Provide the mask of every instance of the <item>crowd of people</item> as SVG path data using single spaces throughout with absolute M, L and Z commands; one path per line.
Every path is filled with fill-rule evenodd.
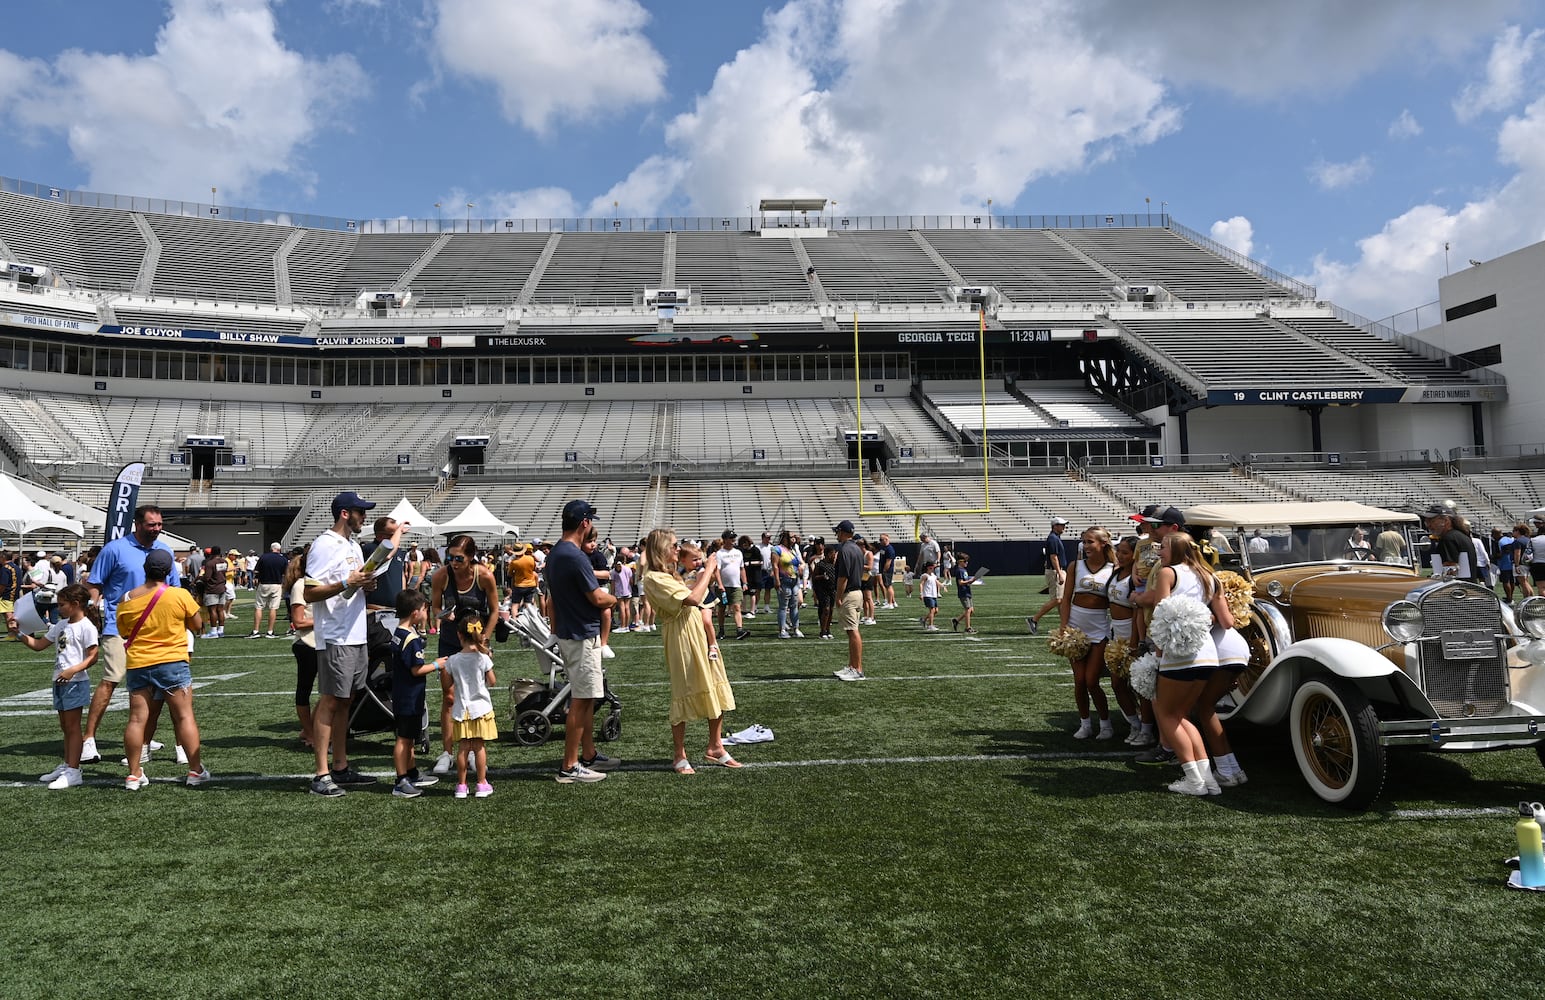
M 176 756 L 192 786 L 211 780 L 202 758 L 189 669 L 194 638 L 221 639 L 239 586 L 253 590 L 251 639 L 287 638 L 296 664 L 295 708 L 302 742 L 315 758 L 312 794 L 339 798 L 350 788 L 378 783 L 350 763 L 346 738 L 352 701 L 363 691 L 371 662 L 390 665 L 396 796 L 412 798 L 455 771 L 455 796 L 490 796 L 486 742 L 498 737 L 490 640 L 530 605 L 551 625 L 572 691 L 557 782 L 603 781 L 618 763 L 596 748 L 592 729 L 612 632 L 661 632 L 671 688 L 672 769 L 685 776 L 696 770 L 684 744 L 688 722 L 708 722 L 703 762 L 738 768 L 723 739 L 723 714 L 736 706 L 719 643 L 751 639 L 759 614 L 767 619 L 766 637 L 801 640 L 810 621 L 822 640 L 845 633 L 848 663 L 834 673 L 842 681 L 866 680 L 861 627 L 874 624 L 876 608 L 897 608 L 896 575 L 903 562 L 886 534 L 867 542 L 847 519 L 833 526 L 833 540 L 764 531 L 760 541 L 728 529 L 716 539 L 681 539 L 663 527 L 628 546 L 599 535 L 600 511 L 583 499 L 564 505 L 558 542 L 515 543 L 484 553 L 471 535 L 454 535 L 441 550 L 407 541 L 408 525 L 379 516 L 362 542 L 373 503 L 348 490 L 332 501 L 333 525 L 308 544 L 285 554 L 276 542 L 263 554 L 197 548 L 178 554 L 161 538 L 165 519 L 155 505 L 136 509 L 132 532 L 70 560 L 41 551 L 30 557 L 0 551 L 0 607 L 13 637 L 35 650 L 55 649 L 53 700 L 64 738 L 61 764 L 41 779 L 57 790 L 82 784 L 82 765 L 101 762 L 96 733 L 118 684 L 129 691 L 125 788 L 143 789 L 163 706 L 171 710 Z M 1046 545 L 1046 603 L 1025 619 L 1032 634 L 1051 611 L 1086 640 L 1069 653 L 1078 719 L 1074 739 L 1114 740 L 1113 699 L 1142 763 L 1179 763 L 1184 774 L 1170 790 L 1203 796 L 1246 781 L 1213 708 L 1245 668 L 1250 655 L 1224 599 L 1207 530 L 1188 530 L 1182 510 L 1153 504 L 1132 517 L 1133 535 L 1090 526 L 1073 545 L 1062 540 L 1068 521 L 1054 518 Z M 1503 587 L 1508 598 L 1535 595 L 1545 561 L 1545 508 L 1504 532 L 1477 533 L 1450 507 L 1438 503 L 1423 512 L 1433 574 Z M 969 556 L 924 534 L 901 582 L 921 602 L 920 627 L 936 633 L 939 601 L 952 589 L 960 606 L 951 629 L 974 634 L 972 589 L 981 579 Z M 1144 646 L 1153 609 L 1174 594 L 1208 609 L 1213 625 L 1205 643 L 1184 655 L 1160 648 L 1156 691 L 1144 699 L 1106 657 L 1119 649 L 1127 660 Z M 1345 542 L 1353 557 L 1404 562 L 1406 539 L 1400 531 L 1356 531 Z M 420 771 L 416 758 L 430 747 L 429 678 L 438 678 L 440 754 L 432 767 Z M 13 611 L 27 593 L 44 628 L 24 635 Z M 1252 553 L 1271 550 L 1259 531 L 1245 542 Z

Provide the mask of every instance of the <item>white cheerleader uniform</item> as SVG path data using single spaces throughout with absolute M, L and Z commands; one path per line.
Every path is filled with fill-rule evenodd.
M 1160 661 L 1159 672 L 1179 680 L 1204 679 L 1207 673 L 1217 669 L 1219 665 L 1217 650 L 1210 636 L 1203 639 L 1201 646 L 1189 656 L 1180 656 L 1165 649 Z M 1187 565 L 1168 567 L 1175 572 L 1176 580 L 1170 592 L 1172 596 L 1181 596 L 1193 598 L 1205 606 L 1209 604 L 1210 597 L 1196 573 Z
M 1092 643 L 1103 642 L 1110 637 L 1110 622 L 1106 608 L 1084 608 L 1073 604 L 1070 608 L 1069 625 L 1082 631 Z M 1097 572 L 1091 572 L 1082 560 L 1075 562 L 1073 596 L 1083 594 L 1106 598 L 1106 590 L 1114 571 L 1114 566 L 1108 563 Z
M 1247 642 L 1237 629 L 1225 629 L 1215 625 L 1211 634 L 1221 667 L 1237 672 L 1242 672 L 1247 666 L 1250 659 L 1250 650 Z
M 1121 579 L 1112 579 L 1108 586 L 1107 595 L 1111 605 L 1131 609 L 1135 607 L 1132 601 L 1132 592 L 1134 584 L 1134 576 L 1130 575 Z M 1112 617 L 1110 621 L 1110 638 L 1130 641 L 1133 633 L 1133 622 L 1131 618 L 1119 619 Z

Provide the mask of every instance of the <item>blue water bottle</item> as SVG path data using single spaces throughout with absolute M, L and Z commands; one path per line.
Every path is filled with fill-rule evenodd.
M 1542 833 L 1540 824 L 1536 821 L 1534 806 L 1529 802 L 1520 802 L 1519 807 L 1519 818 L 1515 827 L 1519 851 L 1519 884 L 1526 888 L 1545 887 L 1545 850 L 1542 846 Z

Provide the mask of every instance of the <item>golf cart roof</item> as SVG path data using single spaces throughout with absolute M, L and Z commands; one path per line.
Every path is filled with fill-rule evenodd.
M 1348 501 L 1321 501 L 1317 502 L 1282 502 L 1205 504 L 1186 508 L 1184 514 L 1188 524 L 1230 528 L 1277 525 L 1307 526 L 1344 524 L 1348 525 L 1390 522 L 1415 522 L 1419 520 L 1415 513 L 1393 511 Z

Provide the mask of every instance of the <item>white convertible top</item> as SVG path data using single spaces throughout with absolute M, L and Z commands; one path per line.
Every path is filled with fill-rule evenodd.
M 1321 501 L 1317 502 L 1279 502 L 1206 504 L 1185 508 L 1184 513 L 1188 524 L 1218 527 L 1247 527 L 1285 525 L 1302 526 L 1329 525 L 1351 525 L 1387 522 L 1414 522 L 1420 520 L 1415 513 L 1393 511 L 1348 501 Z

